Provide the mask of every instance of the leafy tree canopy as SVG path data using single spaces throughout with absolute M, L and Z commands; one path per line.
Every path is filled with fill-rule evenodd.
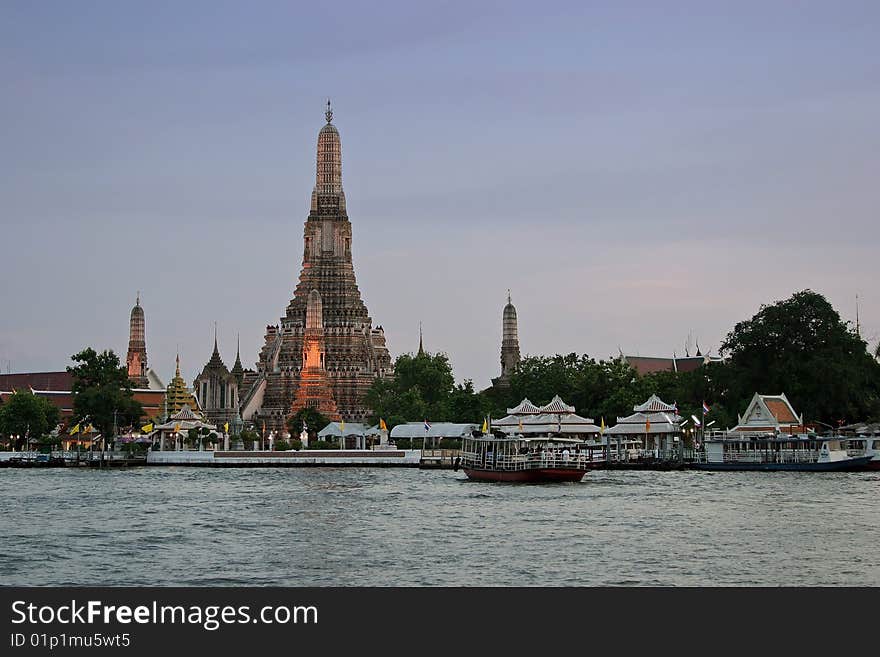
M 95 426 L 103 435 L 109 437 L 113 436 L 114 426 L 119 427 L 137 424 L 143 415 L 142 405 L 134 399 L 126 370 L 120 363 L 119 357 L 111 350 L 106 350 L 99 354 L 93 348 L 88 348 L 72 356 L 72 360 L 78 365 L 68 367 L 67 371 L 73 375 L 74 411 L 77 418 L 89 417 L 88 422 Z
M 762 306 L 751 319 L 738 323 L 727 336 L 721 348 L 721 354 L 727 357 L 726 371 L 721 373 L 727 388 L 728 405 L 743 409 L 754 393 L 773 394 L 784 392 L 807 422 L 816 421 L 834 425 L 840 420 L 853 421 L 876 415 L 880 393 L 880 366 L 868 351 L 867 345 L 848 322 L 843 321 L 825 297 L 810 290 L 803 290 L 782 301 Z
M 59 422 L 59 413 L 57 407 L 45 398 L 35 395 L 28 391 L 17 391 L 6 400 L 0 407 L 0 434 L 7 435 L 17 435 L 35 437 L 39 438 L 47 435 Z
M 395 360 L 395 376 L 391 378 L 377 379 L 368 392 L 365 402 L 373 411 L 371 422 L 375 423 L 380 418 L 384 419 L 389 428 L 402 423 L 427 419 L 435 421 L 466 422 L 478 422 L 489 409 L 487 400 L 475 392 L 472 380 L 456 385 L 451 364 L 445 354 L 420 353 L 415 355 L 405 353 Z

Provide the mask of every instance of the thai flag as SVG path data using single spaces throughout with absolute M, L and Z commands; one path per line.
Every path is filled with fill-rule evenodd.
M 708 405 L 703 400 L 702 407 L 703 413 L 705 414 L 710 412 L 710 409 Z
M 426 420 L 424 422 L 424 427 L 426 432 L 429 431 L 430 427 L 430 425 L 426 418 Z

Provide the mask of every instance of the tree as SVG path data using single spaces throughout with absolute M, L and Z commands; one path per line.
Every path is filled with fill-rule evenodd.
M 821 295 L 810 290 L 803 290 L 782 301 L 762 306 L 751 319 L 738 323 L 728 334 L 719 352 L 729 360 L 719 373 L 724 380 L 727 409 L 744 409 L 754 392 L 777 394 L 784 392 L 798 411 L 803 413 L 806 422 L 817 421 L 835 426 L 839 420 L 852 421 L 876 414 L 880 405 L 880 366 L 867 350 L 867 345 L 848 322 L 844 322 L 829 302 Z
M 490 411 L 489 401 L 476 393 L 471 380 L 465 380 L 463 384 L 457 384 L 447 396 L 445 418 L 452 422 L 467 423 L 478 423 Z
M 134 399 L 126 369 L 120 363 L 119 357 L 111 350 L 106 350 L 99 354 L 93 348 L 88 348 L 72 356 L 72 360 L 78 364 L 74 366 L 68 366 L 67 371 L 73 375 L 74 411 L 77 417 L 82 418 L 88 416 L 89 420 L 105 437 L 112 437 L 116 426 L 139 424 L 143 411 L 141 404 Z
M 450 409 L 450 399 L 456 389 L 451 365 L 446 354 L 402 354 L 395 360 L 395 377 L 376 379 L 365 397 L 365 404 L 372 409 L 371 421 L 375 423 L 381 417 L 389 427 L 409 421 L 429 419 L 447 419 Z M 465 384 L 458 392 L 457 408 L 461 408 L 463 395 L 475 395 L 472 385 Z
M 51 402 L 30 392 L 17 391 L 8 398 L 6 402 L 0 405 L 0 434 L 7 435 L 20 435 L 23 440 L 25 436 L 39 438 L 45 437 L 59 422 L 59 411 Z
M 415 356 L 404 354 L 398 357 L 395 362 L 395 387 L 401 392 L 416 388 L 431 413 L 439 411 L 441 405 L 452 391 L 455 383 L 451 365 L 447 356 L 441 353 L 435 354 L 420 353 Z
M 630 414 L 634 405 L 642 402 L 650 395 L 648 382 L 644 381 L 628 364 L 618 360 L 607 360 L 597 361 L 585 354 L 581 356 L 571 353 L 567 355 L 536 356 L 523 359 L 515 372 L 511 375 L 507 395 L 497 401 L 492 415 L 506 414 L 506 408 L 517 404 L 524 398 L 528 398 L 538 406 L 548 403 L 556 394 L 575 407 L 578 413 L 599 420 L 604 416 L 609 423 L 618 415 Z
M 292 438 L 297 437 L 301 434 L 303 427 L 303 421 L 308 426 L 309 434 L 314 435 L 329 424 L 330 420 L 325 416 L 313 408 L 305 407 L 292 416 L 288 419 L 286 425 Z

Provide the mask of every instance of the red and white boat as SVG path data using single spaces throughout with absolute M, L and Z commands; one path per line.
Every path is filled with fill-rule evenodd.
M 460 466 L 469 479 L 482 481 L 535 483 L 544 482 L 580 482 L 588 470 L 595 467 L 595 463 L 581 441 L 569 438 L 549 436 L 537 437 L 512 436 L 499 438 L 488 434 L 463 439 L 460 460 L 455 466 L 456 471 Z

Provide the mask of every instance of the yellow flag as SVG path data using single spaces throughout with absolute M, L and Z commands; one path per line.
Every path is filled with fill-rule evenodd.
M 180 428 L 180 423 L 176 423 L 178 424 L 175 424 L 174 431 L 175 433 L 179 432 Z
M 384 420 L 385 419 L 380 418 L 380 424 L 379 422 L 380 430 L 385 431 L 387 431 L 387 426 Z
M 604 419 L 604 415 L 601 419 L 600 432 L 600 434 L 604 434 L 606 427 Z
M 521 417 L 518 422 L 518 427 L 520 432 L 524 431 L 523 430 L 523 426 Z
M 153 431 L 153 426 L 154 428 L 153 422 L 148 424 L 141 427 L 141 431 L 144 433 L 149 433 Z
M 229 432 L 229 425 L 227 421 L 225 424 L 224 422 L 224 432 L 227 433 Z
M 80 426 L 78 422 L 77 424 L 72 427 L 69 431 L 70 435 L 74 435 L 80 431 Z
M 487 421 L 485 418 L 484 419 L 481 430 L 484 434 L 488 432 Z
M 648 433 L 650 432 L 651 424 L 649 419 L 646 419 L 646 433 Z
M 344 420 L 341 420 L 340 425 L 340 431 L 344 431 L 345 425 L 345 424 Z
M 86 432 L 84 433 L 93 433 L 95 430 L 92 424 L 88 424 L 84 431 Z

